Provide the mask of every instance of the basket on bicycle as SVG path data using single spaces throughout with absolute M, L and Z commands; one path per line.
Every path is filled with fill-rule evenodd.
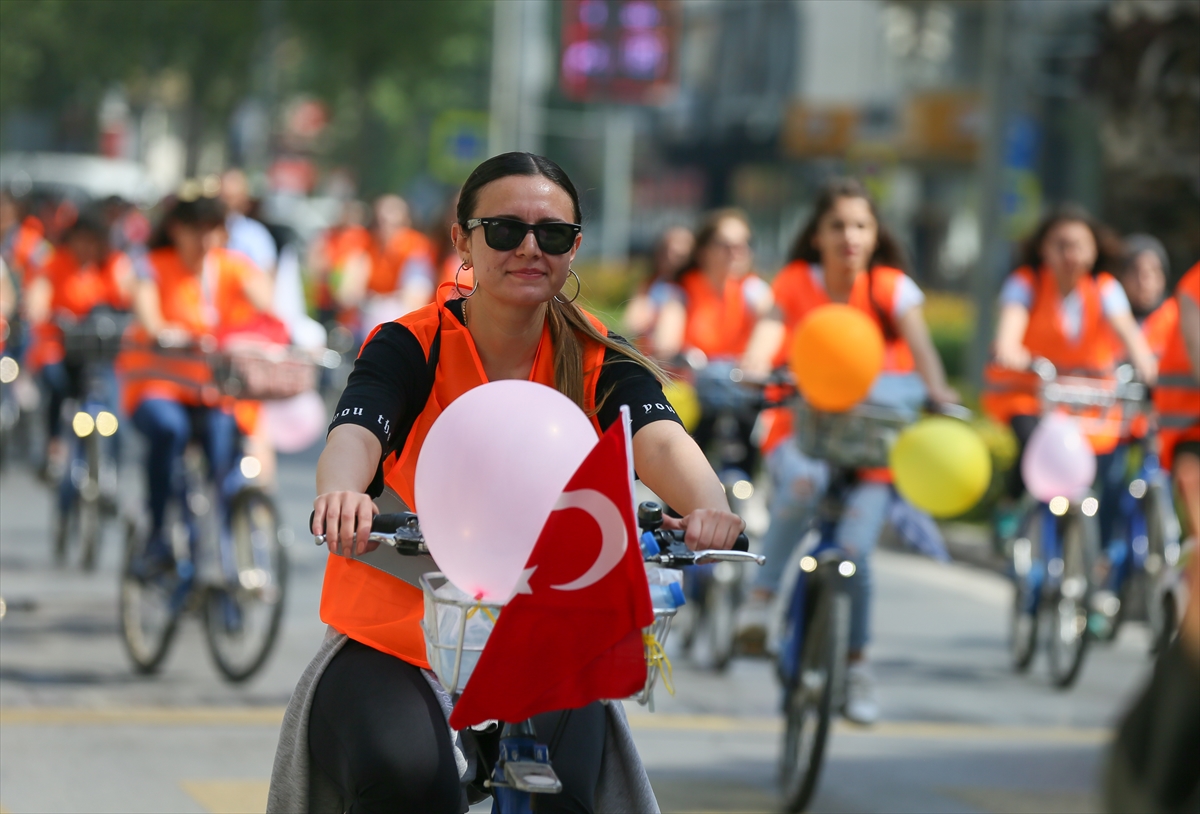
M 424 599 L 424 615 L 421 624 L 425 639 L 427 659 L 442 685 L 452 697 L 461 693 L 474 670 L 501 609 L 498 605 L 477 602 L 456 589 L 442 572 L 430 572 L 419 577 Z
M 802 451 L 809 457 L 826 461 L 836 466 L 848 468 L 874 468 L 887 466 L 890 448 L 903 428 L 912 422 L 914 416 L 910 412 L 865 403 L 842 413 L 822 412 L 799 399 L 795 407 L 795 434 Z
M 427 659 L 439 681 L 452 697 L 460 694 L 472 675 L 501 610 L 501 606 L 477 602 L 454 587 L 442 572 L 430 572 L 419 577 L 424 599 L 424 616 L 420 624 L 425 638 Z M 676 608 L 655 608 L 655 622 L 642 632 L 657 642 L 658 650 L 654 651 L 648 640 L 646 645 L 647 675 L 643 690 L 634 698 L 642 705 L 649 703 L 655 686 L 661 676 L 664 659 L 659 655 L 666 641 Z
M 65 362 L 71 365 L 81 365 L 88 362 L 111 362 L 116 358 L 122 347 L 122 336 L 133 318 L 129 314 L 114 312 L 92 313 L 78 322 L 60 322 Z
M 311 355 L 302 350 L 287 346 L 261 344 L 239 345 L 210 356 L 209 363 L 214 383 L 223 395 L 244 399 L 259 400 L 274 400 L 290 398 L 315 388 L 317 383 L 317 364 Z

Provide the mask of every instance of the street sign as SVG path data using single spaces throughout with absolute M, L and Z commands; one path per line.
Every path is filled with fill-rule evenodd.
M 571 100 L 583 102 L 615 102 L 631 104 L 656 104 L 672 90 L 678 37 L 677 30 L 678 9 L 675 0 L 566 0 L 562 5 L 562 47 L 560 61 L 560 79 L 562 92 Z
M 433 175 L 440 181 L 450 184 L 461 184 L 473 169 L 487 157 L 488 135 L 488 117 L 486 113 L 472 110 L 444 110 L 436 118 L 431 126 L 429 164 Z

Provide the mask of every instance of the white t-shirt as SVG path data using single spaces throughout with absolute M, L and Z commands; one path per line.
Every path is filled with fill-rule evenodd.
M 891 316 L 893 320 L 898 320 L 910 310 L 923 304 L 925 300 L 925 296 L 921 290 L 909 276 L 905 275 L 899 279 L 895 293 Z M 809 266 L 813 278 L 820 287 L 827 292 L 824 270 L 820 265 L 814 263 Z
M 1058 316 L 1063 333 L 1072 341 L 1077 341 L 1082 331 L 1083 309 L 1083 301 L 1077 290 L 1072 290 L 1060 303 Z M 1110 320 L 1117 315 L 1131 313 L 1131 308 L 1123 287 L 1113 278 L 1107 277 L 1098 281 L 1103 316 Z M 1001 306 L 1009 304 L 1020 304 L 1028 310 L 1033 308 L 1034 294 L 1033 287 L 1028 277 L 1022 274 L 1012 274 L 1006 280 L 1001 290 L 999 298 Z

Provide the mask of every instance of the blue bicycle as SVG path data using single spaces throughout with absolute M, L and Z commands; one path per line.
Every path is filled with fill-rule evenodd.
M 1094 594 L 1088 629 L 1099 639 L 1107 641 L 1115 638 L 1122 623 L 1129 618 L 1148 620 L 1155 633 L 1156 647 L 1162 638 L 1165 620 L 1174 618 L 1176 608 L 1156 606 L 1154 586 L 1163 574 L 1180 559 L 1181 528 L 1174 508 L 1169 474 L 1162 469 L 1155 448 L 1155 438 L 1152 431 L 1138 446 L 1142 454 L 1141 463 L 1120 499 L 1117 534 L 1104 548 L 1098 566 L 1098 587 Z
M 422 558 L 397 567 L 409 574 L 421 573 L 419 579 L 426 601 L 424 628 L 429 647 L 436 653 L 429 659 L 443 686 L 453 699 L 465 684 L 464 664 L 473 657 L 477 660 L 486 640 L 469 644 L 468 620 L 482 607 L 491 615 L 499 614 L 500 606 L 491 606 L 440 596 L 434 582 L 445 583 L 445 576 L 435 571 L 415 513 L 401 512 L 375 515 L 369 540 L 390 547 L 405 558 Z M 551 764 L 549 746 L 539 742 L 531 720 L 516 722 L 499 722 L 487 730 L 471 732 L 483 764 L 493 767 L 467 784 L 469 800 L 474 803 L 493 796 L 492 814 L 533 814 L 535 795 L 560 793 L 563 787 Z M 748 538 L 740 535 L 733 551 L 692 551 L 684 544 L 682 531 L 663 530 L 663 507 L 647 500 L 637 510 L 643 561 L 667 568 L 683 568 L 715 562 L 764 563 L 763 556 L 748 553 Z M 656 611 L 655 634 L 663 645 L 674 608 Z M 638 702 L 648 701 L 658 674 L 658 667 L 648 670 L 646 685 Z M 324 534 L 314 537 L 317 545 L 325 545 Z
M 117 389 L 113 363 L 120 349 L 121 337 L 131 318 L 127 313 L 96 309 L 82 320 L 59 322 L 63 335 L 64 365 L 76 393 L 63 404 L 64 424 L 70 428 L 71 443 L 67 465 L 57 486 L 56 518 L 54 526 L 53 551 L 56 564 L 65 565 L 73 531 L 78 535 L 83 569 L 93 570 L 106 521 L 115 518 L 117 511 L 119 421 L 116 414 Z
M 1010 654 L 1015 671 L 1028 671 L 1036 654 L 1040 632 L 1045 628 L 1049 669 L 1053 683 L 1060 688 L 1071 687 L 1080 674 L 1088 646 L 1096 632 L 1089 629 L 1089 618 L 1099 602 L 1103 616 L 1117 615 L 1119 600 L 1098 590 L 1097 569 L 1102 550 L 1098 517 L 1099 499 L 1091 492 L 1073 501 L 1062 495 L 1042 504 L 1025 495 L 1017 537 L 1010 544 L 1014 598 L 1010 620 Z M 1121 367 L 1113 380 L 1059 375 L 1051 362 L 1037 359 L 1032 367 L 1041 380 L 1039 394 L 1044 412 L 1060 409 L 1073 413 L 1085 428 L 1094 423 L 1105 432 L 1124 432 L 1146 398 L 1146 388 L 1133 380 L 1131 367 Z M 1126 560 L 1122 559 L 1122 569 L 1112 569 L 1109 575 L 1113 580 L 1124 580 Z M 1114 554 L 1123 557 L 1125 544 L 1114 546 Z M 1144 481 L 1140 499 L 1150 492 Z

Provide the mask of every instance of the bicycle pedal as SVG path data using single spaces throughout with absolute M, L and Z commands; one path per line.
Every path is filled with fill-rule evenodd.
M 559 793 L 562 789 L 562 784 L 551 766 L 547 763 L 524 760 L 518 761 L 509 761 L 504 764 L 504 770 L 505 778 L 512 787 L 527 793 Z

